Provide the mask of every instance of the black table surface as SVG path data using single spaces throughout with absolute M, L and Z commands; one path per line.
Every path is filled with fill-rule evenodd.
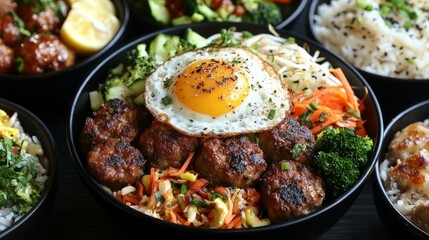
M 42 226 L 34 235 L 34 239 L 59 239 L 63 240 L 72 239 L 134 239 L 138 236 L 145 236 L 141 234 L 137 234 L 117 223 L 104 209 L 100 207 L 84 185 L 74 168 L 67 146 L 65 134 L 67 120 L 65 115 L 41 116 L 53 134 L 60 154 L 58 191 L 55 202 L 50 214 L 44 221 Z M 378 215 L 374 204 L 372 192 L 372 179 L 370 179 L 353 205 L 345 215 L 330 229 L 317 239 L 391 239 L 386 228 L 382 223 Z M 420 99 L 414 99 L 404 93 L 402 106 L 390 106 L 387 102 L 390 96 L 383 96 L 384 99 L 379 100 L 383 110 L 385 123 L 389 122 L 391 118 L 406 106 L 418 101 Z M 308 37 L 307 20 L 306 14 L 301 14 L 293 24 L 285 29 Z M 140 36 L 145 26 L 134 24 L 136 20 L 131 20 L 130 25 L 127 29 L 127 41 Z

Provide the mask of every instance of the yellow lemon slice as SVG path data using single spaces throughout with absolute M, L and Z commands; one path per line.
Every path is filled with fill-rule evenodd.
M 80 4 L 88 4 L 100 10 L 104 10 L 114 15 L 116 14 L 115 6 L 114 5 L 111 0 L 69 0 L 68 2 L 72 8 L 75 7 Z
M 116 16 L 108 12 L 101 9 L 95 8 L 89 4 L 86 4 L 82 2 L 82 3 L 73 6 L 69 12 L 60 30 L 60 34 L 64 42 L 73 49 L 80 55 L 88 55 L 96 53 L 109 43 L 109 42 L 116 34 L 120 26 L 120 22 Z

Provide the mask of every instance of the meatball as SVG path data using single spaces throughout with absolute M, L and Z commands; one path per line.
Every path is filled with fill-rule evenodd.
M 143 123 L 144 110 L 141 108 L 127 101 L 118 99 L 111 99 L 105 103 L 89 117 L 87 117 L 82 131 L 80 137 L 80 146 L 82 151 L 86 152 L 99 143 L 102 143 L 111 138 L 119 138 L 132 143 L 138 136 L 141 130 L 141 126 Z
M 13 50 L 7 46 L 0 40 L 0 73 L 6 73 L 10 72 L 13 66 L 14 57 L 13 54 Z
M 161 122 L 155 120 L 148 129 L 147 129 L 139 136 L 139 144 L 144 157 L 147 159 L 149 166 L 158 168 L 163 170 L 169 167 L 180 168 L 188 157 L 191 152 L 195 152 L 198 147 L 198 138 L 181 134 L 170 126 Z
M 70 49 L 65 45 L 61 41 L 57 36 L 45 34 L 37 34 L 23 40 L 23 41 L 15 47 L 15 56 L 22 59 L 23 65 L 22 73 L 27 74 L 33 74 L 58 71 L 74 64 L 76 60 L 75 52 Z
M 39 7 L 35 4 L 29 3 L 21 3 L 17 5 L 16 11 L 17 15 L 22 19 L 25 24 L 25 28 L 32 32 L 45 33 L 49 33 L 58 34 L 61 26 L 61 18 L 55 12 L 51 7 L 47 7 L 41 11 L 37 9 Z
M 263 174 L 260 180 L 260 187 L 261 201 L 263 206 L 267 211 L 269 219 L 274 223 L 297 217 L 306 215 L 318 209 L 321 205 L 325 197 L 325 193 L 322 180 L 310 166 L 297 161 L 281 160 L 270 164 L 267 169 Z
M 202 176 L 206 178 L 212 183 L 216 185 L 229 186 L 244 188 L 252 186 L 259 178 L 261 174 L 265 171 L 267 164 L 264 158 L 262 150 L 245 135 L 235 137 L 222 139 L 218 138 L 207 138 L 202 141 L 200 151 L 197 158 L 194 161 L 194 168 Z
M 269 162 L 279 161 L 284 159 L 297 161 L 305 163 L 311 163 L 315 150 L 315 144 L 316 142 L 314 137 L 310 130 L 305 126 L 301 125 L 297 120 L 291 117 L 287 117 L 275 127 L 257 134 L 259 140 L 259 144 L 264 153 L 265 159 Z
M 125 140 L 111 138 L 104 142 L 95 146 L 87 155 L 87 165 L 90 172 L 100 183 L 114 190 L 120 189 L 125 186 L 133 184 L 140 179 L 144 172 L 144 166 L 146 161 L 140 151 Z
M 419 151 L 420 149 L 425 148 L 429 150 L 429 126 L 422 122 L 416 122 L 408 125 L 400 131 L 397 132 L 389 145 L 388 149 L 387 158 L 391 163 L 396 164 L 397 159 L 403 160 L 407 158 L 415 152 Z
M 21 36 L 18 24 L 16 22 L 11 14 L 7 14 L 1 17 L 0 18 L 0 36 L 4 43 L 10 47 L 12 47 L 16 44 L 21 40 Z

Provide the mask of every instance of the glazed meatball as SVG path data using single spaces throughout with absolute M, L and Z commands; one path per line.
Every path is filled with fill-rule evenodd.
M 95 146 L 87 155 L 87 162 L 88 168 L 92 175 L 102 184 L 114 190 L 120 189 L 125 186 L 134 184 L 143 174 L 146 161 L 140 151 L 125 140 L 111 138 L 104 142 Z
M 265 159 L 269 162 L 279 161 L 284 159 L 297 161 L 305 163 L 311 163 L 314 154 L 316 141 L 310 130 L 306 127 L 302 125 L 295 119 L 291 117 L 286 117 L 282 122 L 275 127 L 257 134 L 259 140 L 259 144 L 264 153 Z
M 281 160 L 270 164 L 260 179 L 260 187 L 261 201 L 268 214 L 269 219 L 274 223 L 297 217 L 306 215 L 318 209 L 321 205 L 325 197 L 325 193 L 322 180 L 310 166 L 297 161 Z
M 21 40 L 21 36 L 18 25 L 11 14 L 8 14 L 1 17 L 0 18 L 0 36 L 4 43 L 10 47 L 12 47 L 16 44 Z
M 3 44 L 1 40 L 0 41 L 0 73 L 6 73 L 10 72 L 13 67 L 13 61 L 14 57 L 13 54 L 13 50 L 4 44 Z
M 86 152 L 99 143 L 102 143 L 111 138 L 119 138 L 132 143 L 138 136 L 141 130 L 141 126 L 143 123 L 142 117 L 145 116 L 143 109 L 127 101 L 118 99 L 111 99 L 105 103 L 89 117 L 87 117 L 82 131 L 80 137 L 80 146 L 82 151 Z
M 215 185 L 230 186 L 243 188 L 253 186 L 255 182 L 259 179 L 260 175 L 265 171 L 267 164 L 264 158 L 262 150 L 245 135 L 235 137 L 222 139 L 218 138 L 207 138 L 202 141 L 200 151 L 193 164 L 196 171 Z
M 161 169 L 166 169 L 170 166 L 176 168 L 180 168 L 188 157 L 191 152 L 195 152 L 198 147 L 198 138 L 184 135 L 180 133 L 168 125 L 155 120 L 148 129 L 147 129 L 139 136 L 139 145 L 144 156 L 147 160 L 149 166 Z
M 61 41 L 57 36 L 45 34 L 37 34 L 23 40 L 21 43 L 16 46 L 15 53 L 16 57 L 21 58 L 23 65 L 22 73 L 27 74 L 33 74 L 58 71 L 74 64 L 76 60 L 75 52 L 70 49 L 65 45 Z
M 388 148 L 387 158 L 391 163 L 396 164 L 397 159 L 404 160 L 409 156 L 423 148 L 429 149 L 429 127 L 426 123 L 422 122 L 416 122 L 408 125 L 400 131 L 395 134 Z
M 48 7 L 42 10 L 38 10 L 36 4 L 28 3 L 21 3 L 17 5 L 16 11 L 17 15 L 22 19 L 25 24 L 26 29 L 32 32 L 43 33 L 51 33 L 58 34 L 61 26 L 61 18 L 55 12 L 52 8 Z
M 15 1 L 13 0 L 0 0 L 0 16 L 2 16 L 11 12 L 16 9 L 17 5 Z

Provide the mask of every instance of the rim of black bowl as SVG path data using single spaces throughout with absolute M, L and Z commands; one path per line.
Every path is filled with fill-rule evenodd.
M 48 158 L 48 166 L 44 166 L 47 168 L 49 178 L 44 191 L 40 198 L 28 213 L 27 213 L 9 227 L 2 231 L 0 231 L 0 239 L 7 238 L 9 239 L 9 234 L 19 234 L 18 231 L 21 231 L 21 225 L 33 216 L 38 214 L 43 205 L 46 209 L 42 211 L 49 211 L 52 207 L 55 196 L 57 185 L 58 163 L 59 155 L 53 135 L 45 124 L 33 113 L 24 107 L 11 101 L 1 98 L 0 99 L 0 108 L 10 114 L 17 112 L 19 120 L 25 132 L 32 136 L 36 136 L 41 143 L 46 157 Z M 40 221 L 39 225 L 42 225 Z M 31 234 L 30 232 L 25 234 Z
M 308 2 L 308 0 L 295 0 L 290 3 L 294 6 L 292 13 L 289 14 L 282 22 L 275 26 L 275 28 L 279 29 L 284 28 L 288 26 L 293 22 L 294 22 L 299 15 L 305 11 L 302 10 L 304 10 Z M 135 0 L 127 0 L 130 6 L 132 13 L 143 21 L 149 23 L 149 25 L 153 28 L 158 29 L 162 29 L 174 27 L 176 26 L 168 25 L 163 25 L 155 20 L 151 17 L 141 13 L 136 7 L 133 7 L 134 3 Z
M 427 79 L 412 79 L 404 78 L 379 75 L 375 74 L 376 73 L 369 72 L 358 67 L 354 67 L 363 74 L 364 74 L 366 79 L 371 82 L 385 81 L 392 82 L 404 83 L 409 82 L 414 84 L 423 83 L 427 84 L 429 82 L 429 78 Z M 309 32 L 312 39 L 316 40 L 318 42 L 323 45 L 323 44 L 317 37 L 315 33 L 315 23 L 314 16 L 317 12 L 317 10 L 318 6 L 324 3 L 329 3 L 332 1 L 330 0 L 313 0 L 310 4 L 308 14 L 308 27 L 310 30 Z M 340 53 L 334 53 L 337 55 L 342 58 L 344 58 L 338 54 Z M 370 79 L 375 79 L 373 80 L 368 80 Z
M 394 206 L 392 202 L 387 195 L 380 174 L 380 164 L 385 160 L 385 155 L 388 151 L 388 147 L 396 132 L 402 130 L 408 125 L 414 122 L 421 121 L 429 119 L 429 99 L 420 102 L 402 111 L 391 120 L 385 129 L 382 146 L 377 162 L 375 166 L 376 186 L 380 190 L 383 202 L 387 204 L 390 209 L 395 212 L 396 216 L 400 218 L 404 224 L 405 229 L 406 228 L 416 235 L 422 238 L 429 238 L 429 233 L 424 232 L 423 230 L 418 227 L 408 219 Z
M 69 150 L 78 173 L 83 181 L 91 190 L 100 195 L 111 204 L 130 215 L 135 216 L 142 220 L 150 221 L 159 224 L 169 225 L 173 229 L 188 232 L 194 232 L 216 234 L 220 234 L 258 233 L 262 232 L 266 233 L 286 227 L 300 224 L 318 215 L 321 215 L 333 210 L 336 206 L 346 204 L 344 200 L 348 198 L 353 198 L 353 203 L 362 189 L 365 183 L 371 175 L 379 152 L 381 147 L 381 138 L 384 130 L 381 110 L 375 95 L 370 86 L 357 70 L 353 68 L 346 62 L 329 51 L 313 40 L 305 38 L 295 33 L 284 30 L 275 30 L 282 36 L 291 36 L 317 50 L 331 62 L 332 60 L 336 61 L 336 66 L 341 66 L 347 77 L 353 77 L 355 81 L 359 81 L 362 85 L 367 87 L 368 92 L 368 97 L 365 101 L 370 101 L 375 109 L 370 109 L 376 114 L 377 120 L 369 127 L 374 129 L 374 149 L 373 154 L 370 159 L 374 159 L 367 166 L 362 174 L 356 182 L 353 187 L 343 194 L 325 205 L 320 209 L 305 216 L 293 220 L 269 225 L 264 227 L 240 229 L 216 229 L 192 227 L 188 227 L 177 224 L 170 223 L 139 212 L 123 204 L 113 197 L 98 184 L 92 177 L 86 168 L 82 155 L 79 151 L 78 142 L 78 138 L 84 119 L 80 119 L 78 124 L 76 117 L 76 112 L 81 103 L 82 96 L 86 97 L 85 104 L 86 112 L 83 116 L 89 116 L 90 111 L 89 107 L 89 91 L 95 90 L 98 85 L 98 81 L 92 83 L 94 88 L 89 89 L 85 89 L 91 82 L 92 78 L 107 64 L 110 69 L 117 64 L 108 63 L 115 59 L 122 59 L 126 51 L 137 44 L 152 39 L 159 33 L 183 33 L 187 28 L 196 29 L 197 33 L 205 31 L 208 35 L 219 32 L 221 28 L 227 28 L 236 26 L 238 31 L 245 30 L 255 33 L 263 32 L 268 33 L 268 27 L 258 25 L 243 23 L 222 23 L 204 22 L 183 26 L 179 26 L 160 30 L 141 37 L 127 44 L 105 59 L 90 73 L 76 92 L 68 111 L 67 116 L 68 122 L 66 133 L 67 142 Z
M 0 79 L 5 79 L 25 81 L 33 81 L 39 79 L 49 78 L 58 76 L 69 73 L 88 64 L 95 64 L 95 61 L 113 48 L 122 38 L 126 29 L 127 25 L 129 21 L 130 14 L 129 7 L 125 0 L 111 0 L 115 7 L 116 11 L 116 15 L 120 21 L 120 26 L 115 36 L 111 39 L 109 43 L 96 53 L 77 62 L 71 66 L 58 71 L 49 72 L 38 74 L 24 75 L 26 74 L 9 74 L 11 73 L 4 74 L 0 74 Z

